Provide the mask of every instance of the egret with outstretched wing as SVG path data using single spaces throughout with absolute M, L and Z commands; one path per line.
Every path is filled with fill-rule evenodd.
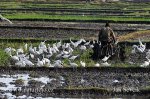
M 10 23 L 11 24 L 13 24 L 10 20 L 4 17 L 0 14 L 0 18 L 2 21 L 6 21 Z

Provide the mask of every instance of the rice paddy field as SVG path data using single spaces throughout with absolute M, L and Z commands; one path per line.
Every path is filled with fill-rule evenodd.
M 95 1 L 89 2 L 82 0 L 73 1 L 71 0 L 45 0 L 41 1 L 29 0 L 25 1 L 21 0 L 0 0 L 0 14 L 4 17 L 10 20 L 13 24 L 11 24 L 7 21 L 0 21 L 0 98 L 5 99 L 33 99 L 56 98 L 103 98 L 101 99 L 119 98 L 123 99 L 130 98 L 150 98 L 150 71 L 149 67 L 150 62 L 147 61 L 150 57 L 150 2 L 132 3 L 134 2 L 114 2 L 104 3 Z M 104 26 L 106 22 L 110 22 L 111 27 L 114 31 L 117 37 L 119 42 L 116 46 L 116 53 L 124 47 L 123 51 L 109 58 L 107 64 L 101 59 L 93 59 L 92 55 L 94 54 L 93 48 L 97 41 L 99 30 Z M 137 52 L 133 53 L 134 45 L 140 45 L 139 38 L 146 47 L 146 49 L 141 53 Z M 122 59 L 119 55 L 123 54 L 126 56 Z M 146 62 L 149 65 L 142 65 Z M 16 57 L 19 57 L 17 61 Z

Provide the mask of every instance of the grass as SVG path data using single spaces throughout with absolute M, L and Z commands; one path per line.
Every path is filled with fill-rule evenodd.
M 9 19 L 43 19 L 58 20 L 64 20 L 62 21 L 71 20 L 80 20 L 78 21 L 82 20 L 86 21 L 91 20 L 96 20 L 94 21 L 98 20 L 96 21 L 101 20 L 105 20 L 120 21 L 145 21 L 150 22 L 150 18 L 140 17 L 131 17 L 125 16 L 127 17 L 113 16 L 91 16 L 85 15 L 87 16 L 77 15 L 49 15 L 45 14 L 44 16 L 44 14 L 36 13 L 16 13 L 12 14 L 9 14 L 3 15 Z
M 13 2 L 1 2 L 0 5 L 1 8 L 21 8 L 19 9 L 26 8 L 30 8 L 28 9 L 33 8 L 60 8 L 64 9 L 62 8 L 81 9 L 85 9 L 98 10 L 102 9 L 113 10 L 127 11 L 134 10 L 143 10 L 145 11 L 150 9 L 149 7 L 149 3 L 126 3 L 128 2 L 124 3 L 123 2 L 117 3 L 110 3 L 94 4 L 87 4 L 89 3 L 85 4 L 86 3 L 82 4 L 82 3 L 75 4 L 71 3 L 73 4 L 69 4 L 55 3 L 57 4 L 49 3 L 29 3 Z
M 6 65 L 7 67 L 8 63 L 8 62 L 10 59 L 9 55 L 6 54 L 3 49 L 0 49 L 0 66 L 5 66 Z
M 1 8 L 49 8 L 53 7 L 58 8 L 64 8 L 62 7 L 69 8 L 74 8 L 87 9 L 91 8 L 89 9 L 106 9 L 104 8 L 109 9 L 122 9 L 126 8 L 126 10 L 135 9 L 141 9 L 139 10 L 143 9 L 145 10 L 149 9 L 149 3 L 133 3 L 129 2 L 131 3 L 126 2 L 110 3 L 78 3 L 74 4 L 76 3 L 68 4 L 56 3 L 56 4 L 48 2 L 47 3 L 43 3 L 39 2 L 41 3 L 36 2 L 34 3 L 30 2 L 32 3 L 16 2 L 1 2 L 0 5 Z
M 32 12 L 27 10 L 23 11 L 5 10 L 5 11 L 1 13 L 6 17 L 10 19 L 41 19 L 60 20 L 64 21 L 69 20 L 76 20 L 80 21 L 85 20 L 83 21 L 90 20 L 88 21 L 95 20 L 93 21 L 104 20 L 109 20 L 117 22 L 118 21 L 124 21 L 122 22 L 129 21 L 140 21 L 149 22 L 150 20 L 150 18 L 146 16 L 150 15 L 148 10 L 150 9 L 149 5 L 150 3 L 130 3 L 126 2 L 110 3 L 93 3 L 89 4 L 89 3 L 84 4 L 86 3 L 69 4 L 65 4 L 59 3 L 55 4 L 49 3 L 41 3 L 36 2 L 32 3 L 12 2 L 1 2 L 0 4 L 0 8 L 17 8 L 22 9 L 27 8 L 31 9 L 32 8 L 38 9 L 39 8 L 47 8 L 51 9 L 51 8 L 55 9 L 59 8 L 60 9 L 76 9 L 81 10 L 84 12 L 71 12 L 65 11 L 61 12 L 55 11 L 57 12 L 36 11 L 32 11 Z M 90 15 L 92 16 L 84 15 L 85 16 L 79 15 L 64 15 L 67 14 L 75 14 L 75 13 L 79 14 L 86 13 L 88 13 L 84 11 L 91 11 L 93 13 L 92 11 L 98 11 L 101 10 L 108 11 L 113 14 L 114 14 L 115 11 L 119 11 L 124 12 L 123 16 L 107 16 L 108 12 L 107 12 L 105 16 L 103 13 L 96 13 L 100 15 Z M 132 12 L 128 13 L 125 12 L 130 11 L 132 10 Z M 63 15 L 58 15 L 58 14 L 62 14 Z M 138 11 L 139 9 L 140 11 L 140 12 Z M 134 16 L 131 16 L 132 15 Z
M 132 40 L 139 38 L 140 38 L 144 37 L 142 38 L 150 36 L 150 30 L 145 30 L 143 31 L 139 31 L 127 34 L 128 35 L 123 35 L 119 37 L 119 41 L 126 41 L 129 40 L 127 41 Z

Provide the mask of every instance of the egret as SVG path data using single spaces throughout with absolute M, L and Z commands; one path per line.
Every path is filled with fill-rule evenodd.
M 92 44 L 91 43 L 90 48 L 94 48 L 94 45 Z
M 90 40 L 83 45 L 88 46 L 90 44 Z
M 3 51 L 9 55 L 11 55 L 12 48 L 10 47 L 7 48 Z
M 55 67 L 63 67 L 62 62 L 61 60 L 56 60 L 53 65 Z
M 82 41 L 82 42 L 86 43 L 86 40 L 85 39 L 81 39 Z
M 45 65 L 49 65 L 50 64 L 50 60 L 46 58 L 43 58 L 42 60 L 44 64 Z
M 4 17 L 0 14 L 0 18 L 2 21 L 6 21 L 10 23 L 11 24 L 13 24 L 10 20 Z
M 63 55 L 62 58 L 65 58 L 63 59 L 69 58 L 70 54 L 66 55 Z
M 117 45 L 119 41 L 118 38 L 115 43 L 115 45 Z
M 39 67 L 45 66 L 44 65 L 43 61 L 42 60 L 41 62 L 39 58 L 38 57 L 38 61 L 36 65 Z
M 95 67 L 99 67 L 100 65 L 101 64 L 97 63 L 96 62 Z
M 59 50 L 56 45 L 56 42 L 55 44 L 54 42 L 53 47 L 58 53 L 59 51 Z
M 101 60 L 105 62 L 106 61 L 112 56 L 110 55 L 106 56 Z
M 70 53 L 70 52 L 63 50 L 62 53 L 66 55 Z
M 56 44 L 57 48 L 60 48 L 62 44 L 62 41 L 61 40 Z
M 80 61 L 81 66 L 84 67 L 85 67 L 86 63 L 82 61 Z
M 72 63 L 69 59 L 69 63 L 71 67 L 77 67 L 79 66 L 75 63 Z
M 11 59 L 14 61 L 19 61 L 18 53 L 16 52 L 17 55 L 12 56 L 10 52 L 10 55 Z
M 68 52 L 72 53 L 74 51 L 69 45 L 68 50 Z
M 25 62 L 26 65 L 31 67 L 35 65 L 31 62 L 31 61 L 26 59 Z
M 16 66 L 25 67 L 26 65 L 25 61 L 20 58 L 20 61 L 16 62 L 15 65 Z
M 28 46 L 27 42 L 24 46 L 25 51 L 27 51 Z
M 47 48 L 45 44 L 45 42 L 46 40 L 42 42 L 38 45 L 40 46 L 38 47 Z
M 150 48 L 146 53 L 146 57 L 150 59 Z
M 22 54 L 23 53 L 24 53 L 23 49 L 20 47 L 21 48 L 17 49 L 17 52 Z
M 78 47 L 78 45 L 82 43 L 83 39 L 81 39 L 78 41 L 74 43 L 71 39 L 70 37 L 70 41 L 71 43 L 74 47 L 74 48 Z
M 86 46 L 85 45 L 81 45 L 80 48 L 81 51 L 85 51 L 86 50 Z
M 105 62 L 100 64 L 103 66 L 110 66 L 112 65 L 107 62 Z
M 119 83 L 119 80 L 114 80 L 111 82 L 115 83 Z
M 34 55 L 30 53 L 29 56 L 32 58 L 30 59 L 34 59 Z
M 142 43 L 140 39 L 139 38 L 139 43 L 140 45 L 139 46 L 135 45 L 133 45 L 133 53 L 135 51 L 136 52 L 137 51 L 143 53 L 144 52 L 146 48 L 146 43 L 145 45 L 143 44 Z
M 146 67 L 150 65 L 150 58 L 149 60 L 146 56 L 147 61 L 143 61 L 145 62 L 141 65 L 139 66 L 142 67 Z
M 78 57 L 80 56 L 78 55 L 74 56 L 72 56 L 68 59 L 73 60 L 74 60 Z
M 79 46 L 78 45 L 78 44 L 73 42 L 70 37 L 70 43 L 75 47 Z
M 149 66 L 150 63 L 147 61 L 143 61 L 145 62 L 141 65 L 139 66 L 141 67 L 145 67 Z
M 136 45 L 134 45 L 133 44 L 131 53 L 134 54 L 136 53 Z
M 93 44 L 95 44 L 95 41 L 93 37 L 93 42 L 92 40 Z

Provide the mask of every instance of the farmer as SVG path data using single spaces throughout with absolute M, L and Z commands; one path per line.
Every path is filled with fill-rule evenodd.
M 99 56 L 103 57 L 109 55 L 113 55 L 113 46 L 116 41 L 116 37 L 114 32 L 113 31 L 110 27 L 109 23 L 106 23 L 105 27 L 102 28 L 99 32 L 98 39 L 101 43 L 101 55 Z

